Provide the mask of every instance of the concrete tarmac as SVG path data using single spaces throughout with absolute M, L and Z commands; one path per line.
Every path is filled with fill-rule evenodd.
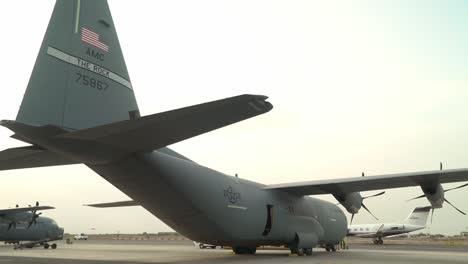
M 314 249 L 313 256 L 289 256 L 289 250 L 258 250 L 256 255 L 234 255 L 231 251 L 220 249 L 198 249 L 189 242 L 117 241 L 112 240 L 102 241 L 77 241 L 70 246 L 61 241 L 57 242 L 58 248 L 54 250 L 50 249 L 37 248 L 20 250 L 13 250 L 12 246 L 0 246 L 0 263 L 10 263 L 27 264 L 31 263 L 70 264 L 80 263 L 87 264 L 100 264 L 115 263 L 119 264 L 132 263 L 184 263 L 188 264 L 209 263 L 263 263 L 267 264 L 284 263 L 370 263 L 422 263 L 426 264 L 433 263 L 468 263 L 468 246 L 441 246 L 419 245 L 406 246 L 398 245 L 388 245 L 378 246 L 370 244 L 361 244 L 351 245 L 349 250 L 328 253 L 322 249 Z

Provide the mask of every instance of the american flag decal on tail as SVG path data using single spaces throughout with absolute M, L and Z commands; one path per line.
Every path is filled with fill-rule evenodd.
M 82 41 L 87 43 L 104 51 L 108 52 L 109 50 L 109 46 L 105 44 L 100 41 L 100 35 L 88 29 L 84 28 L 82 28 L 81 33 L 81 39 Z

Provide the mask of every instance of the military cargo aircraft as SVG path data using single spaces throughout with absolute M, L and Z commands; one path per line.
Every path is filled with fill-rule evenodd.
M 108 5 L 106 0 L 58 0 L 56 4 L 23 99 L 16 120 L 2 120 L 0 124 L 14 132 L 13 138 L 30 144 L 30 146 L 7 149 L 0 153 L 0 169 L 4 170 L 73 164 L 84 164 L 134 200 L 107 204 L 107 206 L 140 205 L 178 232 L 193 240 L 208 244 L 231 246 L 236 254 L 254 254 L 258 245 L 287 245 L 293 253 L 311 255 L 313 247 L 322 246 L 331 249 L 347 235 L 347 218 L 338 205 L 309 196 L 321 194 L 332 194 L 350 214 L 355 214 L 364 206 L 361 191 L 376 190 L 420 185 L 429 199 L 443 200 L 442 183 L 468 180 L 468 169 L 433 171 L 267 185 L 227 175 L 204 166 L 172 150 L 167 146 L 270 111 L 273 107 L 266 96 L 246 94 L 147 116 L 141 116 Z
M 14 249 L 31 248 L 37 246 L 43 246 L 46 250 L 50 246 L 53 250 L 58 246 L 54 243 L 49 246 L 49 242 L 62 239 L 63 235 L 64 229 L 59 227 L 53 219 L 45 217 L 38 217 L 43 213 L 37 213 L 37 211 L 45 210 L 55 208 L 50 206 L 41 206 L 36 202 L 36 206 L 20 207 L 18 205 L 14 208 L 4 209 L 0 209 L 0 241 L 5 241 L 6 244 L 14 244 Z
M 351 236 L 367 238 L 372 238 L 374 244 L 383 244 L 383 237 L 394 236 L 407 233 L 412 232 L 426 228 L 427 221 L 429 212 L 432 208 L 430 205 L 426 207 L 418 207 L 413 210 L 407 218 L 400 223 L 369 224 L 351 225 L 349 227 L 347 236 Z

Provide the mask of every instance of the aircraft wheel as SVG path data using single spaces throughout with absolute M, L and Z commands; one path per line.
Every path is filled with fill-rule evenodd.
M 55 243 L 51 245 L 52 250 L 53 249 L 56 249 L 57 247 L 57 243 L 56 245 Z
M 48 249 L 49 248 L 49 244 L 44 244 L 44 249 Z
M 336 248 L 335 245 L 331 245 L 330 248 L 331 246 L 331 251 L 336 252 Z
M 216 249 L 216 246 L 212 246 L 211 249 Z
M 199 248 L 201 249 L 205 249 L 204 248 L 203 244 L 199 244 Z
M 243 247 L 235 246 L 237 247 L 233 247 L 233 249 L 234 253 L 238 255 L 243 254 L 255 254 L 256 252 L 256 247 Z
M 379 244 L 379 241 L 377 240 L 373 240 L 374 245 L 375 244 Z
M 304 251 L 305 255 L 309 256 L 312 255 L 313 249 L 311 248 L 308 248 L 304 249 Z
M 291 254 L 295 254 L 299 256 L 303 256 L 304 254 L 304 249 L 302 248 L 298 248 L 294 247 L 296 248 L 290 248 Z
M 302 248 L 298 249 L 298 256 L 304 256 L 304 250 L 305 249 Z
M 327 252 L 330 252 L 330 249 L 327 245 L 325 248 Z
M 378 242 L 381 246 L 383 244 L 383 240 L 379 240 Z
M 299 255 L 298 254 L 299 249 L 295 247 L 290 247 L 291 254 Z

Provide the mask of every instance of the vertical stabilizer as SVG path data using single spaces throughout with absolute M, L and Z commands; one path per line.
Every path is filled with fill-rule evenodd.
M 426 226 L 427 221 L 429 213 L 432 207 L 428 206 L 426 207 L 419 207 L 415 208 L 411 214 L 404 220 L 404 224 L 408 224 L 422 226 Z
M 82 129 L 128 119 L 139 116 L 138 109 L 133 90 L 108 5 L 106 0 L 58 0 L 56 4 L 41 47 L 20 108 L 16 120 L 20 122 L 35 125 L 45 125 L 50 124 L 69 129 Z

